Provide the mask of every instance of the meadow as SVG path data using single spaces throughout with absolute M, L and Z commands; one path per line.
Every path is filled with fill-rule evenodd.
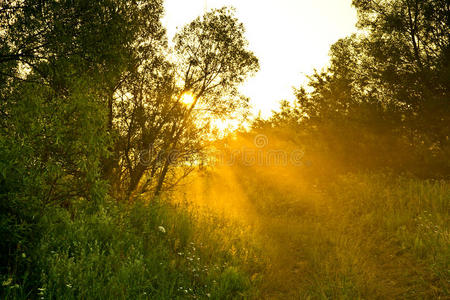
M 449 223 L 450 184 L 446 181 L 417 179 L 390 174 L 369 174 L 365 173 L 341 175 L 334 179 L 310 180 L 300 175 L 286 179 L 278 171 L 270 175 L 271 170 L 251 172 L 247 169 L 238 168 L 232 177 L 225 170 L 207 172 L 188 187 L 191 192 L 197 186 L 198 194 L 191 193 L 190 198 L 231 219 L 238 220 L 243 228 L 251 226 L 257 244 L 266 262 L 259 287 L 261 298 L 276 299 L 445 299 L 449 296 L 449 278 L 450 246 Z
M 210 170 L 200 172 L 164 200 L 144 199 L 125 205 L 109 205 L 94 214 L 85 212 L 86 207 L 75 207 L 70 211 L 55 209 L 44 221 L 52 224 L 44 235 L 35 251 L 22 253 L 15 262 L 18 269 L 29 261 L 40 270 L 40 280 L 30 277 L 19 283 L 13 276 L 1 278 L 5 299 L 27 299 L 35 296 L 41 299 L 308 299 L 444 299 L 450 296 L 449 283 L 450 242 L 449 223 L 450 184 L 446 181 L 423 180 L 384 174 L 345 174 L 333 181 L 309 182 L 300 177 L 291 182 L 267 175 L 259 176 L 232 172 Z
M 184 208 L 172 206 L 165 202 L 154 199 L 150 202 L 142 201 L 127 205 L 112 204 L 93 213 L 84 207 L 73 208 L 70 212 L 56 209 L 46 217 L 41 226 L 47 228 L 37 247 L 31 251 L 23 251 L 16 259 L 13 272 L 2 278 L 3 299 L 204 299 L 221 299 L 248 298 L 255 294 L 255 283 L 248 275 L 262 267 L 258 252 L 241 231 L 237 234 L 231 223 L 225 222 L 219 217 L 212 215 L 195 216 Z M 21 274 L 24 279 L 19 281 L 14 272 L 21 272 L 31 262 L 32 268 Z M 38 271 L 39 277 L 29 277 Z

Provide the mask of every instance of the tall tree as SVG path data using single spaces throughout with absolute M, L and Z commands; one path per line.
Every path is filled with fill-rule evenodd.
M 7 0 L 0 3 L 0 207 L 1 237 L 0 246 L 1 272 L 10 267 L 10 259 L 18 249 L 32 248 L 39 236 L 39 221 L 45 208 L 52 205 L 70 207 L 73 202 L 84 201 L 94 203 L 102 200 L 107 190 L 105 182 L 101 178 L 101 159 L 107 156 L 112 133 L 107 130 L 111 121 L 109 105 L 116 86 L 120 83 L 124 75 L 135 67 L 139 56 L 134 54 L 139 49 L 148 48 L 147 53 L 159 50 L 149 45 L 152 39 L 163 42 L 164 31 L 159 21 L 162 11 L 162 1 L 86 1 L 53 1 Z
M 248 44 L 245 38 L 243 24 L 238 21 L 230 8 L 221 8 L 207 13 L 184 27 L 174 38 L 175 49 L 171 50 L 173 59 L 149 65 L 148 60 L 139 67 L 134 77 L 125 85 L 116 103 L 120 113 L 116 115 L 116 123 L 120 126 L 119 163 L 118 171 L 122 174 L 120 182 L 125 185 L 121 190 L 127 190 L 129 195 L 137 189 L 141 192 L 151 190 L 157 195 L 164 188 L 164 182 L 175 182 L 180 168 L 171 168 L 182 160 L 194 158 L 199 154 L 203 137 L 207 132 L 207 123 L 211 118 L 226 117 L 238 111 L 244 112 L 248 100 L 239 93 L 237 87 L 250 75 L 258 70 L 258 59 L 247 48 Z M 190 104 L 182 100 L 187 94 L 192 100 Z M 169 171 L 173 171 L 169 181 L 168 177 Z

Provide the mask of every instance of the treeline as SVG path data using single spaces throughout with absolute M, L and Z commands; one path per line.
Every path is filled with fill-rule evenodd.
M 132 202 L 141 195 L 160 195 L 193 169 L 192 161 L 199 155 L 210 132 L 208 124 L 211 118 L 243 113 L 249 101 L 237 91 L 237 86 L 258 69 L 258 60 L 247 48 L 243 25 L 235 18 L 232 10 L 227 8 L 213 10 L 182 28 L 175 36 L 173 46 L 169 45 L 161 20 L 164 3 L 160 0 L 137 1 L 109 0 L 105 1 L 73 0 L 55 1 L 7 0 L 0 3 L 0 260 L 1 281 L 9 288 L 11 280 L 30 285 L 23 290 L 34 294 L 49 266 L 42 262 L 38 249 L 42 239 L 61 219 L 51 220 L 56 208 L 64 209 L 75 222 L 79 222 L 80 209 L 97 213 L 108 202 Z M 193 103 L 182 103 L 185 93 L 194 99 Z
M 257 120 L 254 126 L 256 131 L 271 133 L 278 137 L 282 136 L 306 147 L 305 159 L 311 159 L 317 172 L 319 168 L 325 171 L 386 170 L 426 177 L 441 178 L 450 175 L 450 3 L 445 0 L 420 1 L 416 0 L 385 1 L 381 0 L 365 1 L 354 0 L 353 4 L 358 13 L 358 33 L 338 41 L 331 47 L 330 54 L 331 59 L 329 67 L 310 76 L 308 84 L 295 90 L 296 103 L 282 102 L 281 111 L 276 113 L 268 120 Z

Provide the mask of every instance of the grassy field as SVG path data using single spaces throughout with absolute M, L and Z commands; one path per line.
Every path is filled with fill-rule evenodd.
M 450 295 L 450 239 L 449 228 L 450 184 L 445 181 L 428 181 L 382 174 L 346 174 L 327 180 L 313 180 L 293 171 L 280 173 L 280 169 L 254 169 L 234 167 L 199 172 L 168 199 L 152 200 L 141 199 L 133 203 L 119 205 L 113 201 L 94 213 L 87 207 L 76 205 L 69 210 L 57 209 L 47 214 L 42 227 L 47 229 L 37 249 L 17 257 L 16 269 L 32 261 L 34 271 L 26 281 L 16 281 L 13 269 L 9 276 L 1 279 L 4 299 L 315 299 L 448 299 Z
M 182 206 L 176 207 L 154 200 L 150 202 L 143 200 L 133 204 L 119 205 L 112 202 L 94 214 L 85 207 L 73 208 L 69 211 L 57 209 L 46 218 L 47 224 L 40 225 L 48 229 L 39 244 L 39 248 L 27 253 L 23 252 L 16 262 L 17 269 L 27 265 L 27 261 L 33 263 L 30 274 L 40 273 L 39 276 L 30 277 L 20 282 L 14 276 L 14 269 L 9 276 L 1 279 L 4 299 L 226 299 L 254 297 L 256 282 L 250 278 L 250 274 L 262 266 L 259 260 L 259 255 L 240 230 L 238 235 L 234 226 L 229 222 L 212 215 L 195 216 Z
M 446 299 L 450 298 L 449 281 L 450 243 L 449 224 L 450 184 L 444 181 L 427 181 L 380 174 L 349 174 L 328 180 L 314 181 L 290 174 L 280 175 L 280 171 L 237 169 L 203 174 L 189 185 L 190 194 L 186 197 L 195 200 L 233 219 L 238 219 L 244 228 L 246 223 L 253 229 L 254 239 L 268 263 L 261 276 L 259 297 L 270 299 Z

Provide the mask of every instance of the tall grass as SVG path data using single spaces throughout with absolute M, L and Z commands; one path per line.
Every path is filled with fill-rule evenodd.
M 272 265 L 268 270 L 262 286 L 263 294 L 271 298 L 318 299 L 443 299 L 450 297 L 450 241 L 449 228 L 450 184 L 444 181 L 423 180 L 380 174 L 350 174 L 332 179 L 323 179 L 313 184 L 301 184 L 301 177 L 297 177 L 298 183 L 288 188 L 275 179 L 253 177 L 244 184 L 250 184 L 248 198 L 259 207 L 261 230 L 268 241 L 266 251 L 272 258 Z M 264 189 L 262 194 L 256 187 Z
M 250 258 L 253 250 L 234 234 L 234 230 L 230 224 L 219 219 L 204 218 L 200 219 L 181 207 L 174 207 L 155 200 L 149 202 L 139 201 L 133 204 L 122 205 L 112 202 L 95 213 L 81 207 L 74 207 L 69 211 L 55 208 L 46 214 L 44 226 L 47 230 L 38 248 L 32 253 L 23 253 L 20 259 L 35 260 L 40 276 L 39 282 L 17 282 L 12 273 L 2 279 L 3 299 L 10 299 L 161 299 L 225 299 L 244 298 L 253 295 L 255 282 L 250 279 L 250 271 L 257 263 Z
M 189 192 L 170 205 L 167 201 L 139 200 L 131 204 L 118 204 L 112 201 L 95 212 L 79 204 L 68 210 L 54 208 L 46 213 L 40 226 L 47 229 L 36 251 L 17 256 L 17 266 L 23 266 L 29 260 L 40 275 L 37 281 L 35 276 L 20 282 L 11 274 L 1 279 L 4 299 L 11 299 L 237 299 L 241 298 L 270 299 L 446 299 L 450 297 L 450 236 L 449 232 L 450 184 L 446 181 L 422 180 L 385 174 L 349 174 L 330 179 L 326 178 L 314 179 L 296 176 L 291 172 L 286 176 L 268 172 L 258 172 L 237 168 L 232 172 L 211 173 L 184 187 Z

